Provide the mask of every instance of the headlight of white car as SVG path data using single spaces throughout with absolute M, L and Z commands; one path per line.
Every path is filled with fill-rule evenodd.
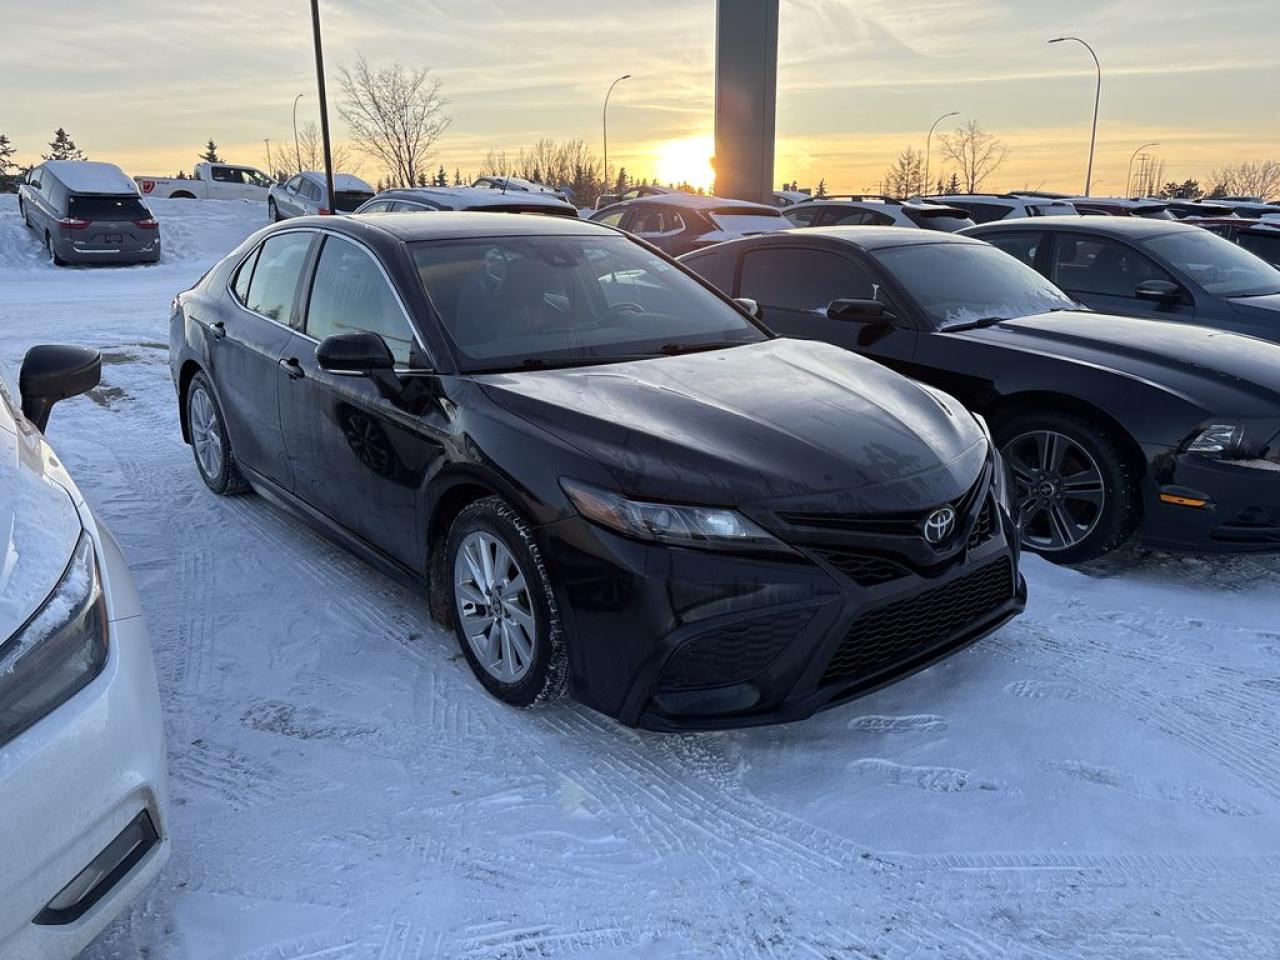
M 100 672 L 107 659 L 108 617 L 92 539 L 83 532 L 61 580 L 34 615 L 12 636 L 0 644 L 0 744 L 5 743 L 41 719 L 89 683 Z
M 561 486 L 579 513 L 585 518 L 606 527 L 635 538 L 674 545 L 711 548 L 788 551 L 787 547 L 752 521 L 735 510 L 723 508 L 678 505 L 630 500 L 616 493 L 568 479 L 561 479 Z

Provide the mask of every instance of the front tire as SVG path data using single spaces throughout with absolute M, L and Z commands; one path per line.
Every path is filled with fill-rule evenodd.
M 188 431 L 198 472 L 205 483 L 214 493 L 224 496 L 241 494 L 251 489 L 240 473 L 226 430 L 220 405 L 212 386 L 202 371 L 193 377 L 188 387 L 185 409 Z
M 1075 564 L 1092 560 L 1116 548 L 1132 535 L 1138 523 L 1138 491 L 1133 469 L 1115 440 L 1094 422 L 1074 414 L 1048 412 L 1022 414 L 997 424 L 994 433 L 1014 486 L 1014 497 L 1021 516 L 1022 546 L 1058 564 Z
M 501 497 L 480 499 L 463 509 L 454 521 L 447 536 L 444 574 L 448 579 L 454 627 L 462 651 L 478 680 L 493 696 L 511 705 L 523 707 L 559 699 L 566 692 L 566 660 L 564 639 L 549 575 L 529 526 Z
M 280 222 L 278 207 L 275 200 L 272 198 L 268 200 L 268 209 L 269 219 L 273 222 Z

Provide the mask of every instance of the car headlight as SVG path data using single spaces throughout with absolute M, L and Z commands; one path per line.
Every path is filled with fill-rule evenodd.
M 12 636 L 0 643 L 0 744 L 5 743 L 41 719 L 89 683 L 100 672 L 107 659 L 108 617 L 92 540 L 83 532 L 61 579 L 36 613 Z
M 1202 428 L 1186 445 L 1187 452 L 1216 457 L 1229 458 L 1239 456 L 1244 438 L 1244 430 L 1242 425 L 1233 423 L 1215 423 Z
M 626 535 L 644 540 L 682 546 L 730 549 L 759 549 L 775 551 L 789 551 L 786 546 L 746 517 L 731 509 L 646 502 L 631 500 L 613 492 L 568 479 L 561 479 L 561 486 L 577 510 L 584 518 Z
M 1013 489 L 1004 459 L 999 450 L 993 444 L 992 448 L 993 472 L 993 485 L 997 500 L 1016 521 L 1020 515 L 1013 496 Z

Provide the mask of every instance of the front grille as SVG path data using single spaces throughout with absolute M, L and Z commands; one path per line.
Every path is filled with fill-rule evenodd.
M 845 552 L 824 552 L 819 553 L 820 557 L 854 582 L 862 586 L 874 586 L 893 581 L 907 575 L 907 570 L 895 562 L 877 557 L 861 554 Z
M 854 622 L 828 665 L 823 678 L 824 683 L 869 677 L 895 664 L 912 659 L 989 614 L 1009 600 L 1013 593 L 1011 562 L 1005 557 L 947 584 L 865 613 Z
M 696 636 L 686 641 L 667 662 L 659 683 L 659 690 L 668 691 L 717 687 L 741 682 L 753 676 L 769 664 L 802 632 L 814 615 L 814 610 L 810 609 L 779 614 L 721 627 Z

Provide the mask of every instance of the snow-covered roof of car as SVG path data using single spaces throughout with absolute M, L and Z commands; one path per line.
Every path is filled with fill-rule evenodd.
M 356 215 L 339 218 L 324 218 L 323 223 L 331 229 L 356 231 L 371 228 L 387 232 L 404 241 L 534 235 L 567 235 L 622 236 L 610 228 L 589 221 L 568 217 L 537 216 L 509 213 L 487 213 L 479 217 L 472 212 L 440 211 L 429 215 L 410 212 L 392 212 Z M 329 222 L 341 219 L 341 224 Z
M 137 185 L 116 164 L 94 161 L 48 160 L 41 166 L 51 173 L 68 189 L 75 192 L 105 194 L 138 194 Z
M 387 199 L 420 200 L 444 204 L 454 208 L 474 208 L 500 206 L 507 206 L 514 202 L 528 206 L 539 205 L 557 209 L 562 209 L 573 206 L 552 193 L 525 193 L 519 190 L 513 195 L 485 188 L 465 187 L 425 187 L 421 188 L 394 188 L 381 192 L 374 199 Z
M 374 188 L 356 175 L 345 173 L 334 173 L 334 182 L 335 190 L 342 192 L 351 191 L 374 193 Z M 324 187 L 326 182 L 325 172 L 307 171 L 300 174 Z

